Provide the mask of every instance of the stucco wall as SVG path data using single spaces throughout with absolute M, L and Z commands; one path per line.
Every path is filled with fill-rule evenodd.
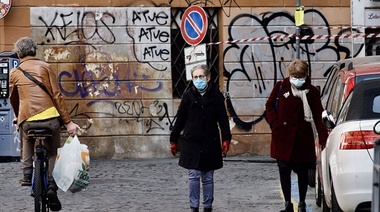
M 13 1 L 11 12 L 0 22 L 0 51 L 11 50 L 13 42 L 23 36 L 31 36 L 39 43 L 38 56 L 52 64 L 55 70 L 69 109 L 75 121 L 87 130 L 79 139 L 89 145 L 91 156 L 95 158 L 122 158 L 137 157 L 141 158 L 162 157 L 170 157 L 168 139 L 170 128 L 174 122 L 179 100 L 172 97 L 172 86 L 170 40 L 170 7 L 187 7 L 195 2 L 200 6 L 219 8 L 219 25 L 221 60 L 224 69 L 220 70 L 222 89 L 229 98 L 228 102 L 233 138 L 230 155 L 249 153 L 267 155 L 269 151 L 270 141 L 270 131 L 267 123 L 262 117 L 265 102 L 275 82 L 286 76 L 285 69 L 288 63 L 296 57 L 296 46 L 290 35 L 295 34 L 294 19 L 295 1 L 261 1 L 249 0 L 219 1 L 185 1 L 179 0 L 141 1 L 87 1 L 79 3 L 67 1 Z M 333 40 L 328 38 L 315 40 L 308 39 L 301 42 L 301 58 L 309 61 L 311 65 L 310 74 L 315 85 L 323 86 L 325 78 L 324 73 L 331 64 L 338 60 L 358 54 L 361 44 L 352 45 L 351 39 L 339 39 Z M 305 8 L 305 24 L 311 26 L 308 32 L 318 35 L 334 35 L 344 32 L 351 22 L 350 1 L 344 0 L 326 1 L 300 1 Z M 226 41 L 265 37 L 262 41 L 246 42 L 231 44 Z M 278 39 L 268 39 L 268 36 L 282 35 Z

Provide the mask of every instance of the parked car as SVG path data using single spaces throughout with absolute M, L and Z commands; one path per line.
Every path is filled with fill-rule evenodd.
M 336 63 L 327 69 L 324 75 L 327 79 L 325 84 L 321 92 L 321 99 L 323 107 L 326 108 L 328 104 L 332 102 L 332 90 L 336 85 L 340 81 L 337 81 L 338 77 L 347 75 L 350 71 L 355 77 L 360 77 L 356 79 L 349 78 L 355 83 L 351 85 L 353 85 L 358 82 L 366 78 L 364 75 L 380 74 L 380 72 L 369 71 L 365 68 L 357 68 L 358 66 L 366 64 L 373 64 L 380 63 L 380 56 L 367 56 L 365 57 L 361 57 L 345 59 L 337 61 Z M 347 92 L 348 90 L 353 87 L 348 87 Z
M 380 211 L 380 139 L 375 140 L 374 157 L 373 176 L 373 183 L 371 211 L 375 212 L 376 211 Z M 380 134 L 380 121 L 378 121 L 374 126 L 373 130 L 376 134 Z
M 380 79 L 369 79 L 357 83 L 351 90 L 347 96 L 335 120 L 332 114 L 327 110 L 322 114 L 324 123 L 331 131 L 327 140 L 326 146 L 321 153 L 321 170 L 323 181 L 323 211 L 329 211 L 329 207 L 333 212 L 365 210 L 371 211 L 373 167 L 373 152 L 374 142 L 376 138 L 380 138 L 380 136 L 374 133 L 373 128 L 374 124 L 380 119 Z
M 337 116 L 343 103 L 354 86 L 358 83 L 364 80 L 380 78 L 380 56 L 369 56 L 367 57 L 361 57 L 342 60 L 338 61 L 326 71 L 327 79 L 321 93 L 321 99 L 323 107 L 328 111 L 334 120 L 337 120 Z M 318 141 L 318 137 L 316 134 L 316 141 L 315 141 L 317 161 L 316 170 L 309 170 L 309 185 L 315 188 L 315 192 L 316 204 L 321 207 L 322 205 L 322 211 L 329 211 L 326 202 L 323 201 L 323 179 L 321 167 L 321 148 Z

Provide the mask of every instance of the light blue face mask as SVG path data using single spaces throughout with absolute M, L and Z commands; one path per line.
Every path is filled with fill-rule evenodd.
M 290 83 L 292 84 L 297 88 L 299 88 L 303 86 L 306 80 L 306 78 L 300 78 L 290 77 Z
M 205 79 L 197 78 L 199 79 L 193 79 L 193 82 L 194 86 L 198 89 L 196 90 L 201 90 L 205 89 L 205 88 L 207 84 L 207 80 Z

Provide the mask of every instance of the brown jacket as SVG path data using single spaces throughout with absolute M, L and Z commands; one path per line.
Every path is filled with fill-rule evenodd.
M 26 77 L 21 70 L 14 68 L 11 70 L 10 77 L 10 101 L 15 114 L 17 118 L 17 124 L 19 125 L 24 121 L 33 116 L 53 106 L 55 106 L 60 114 L 61 118 L 65 124 L 70 122 L 71 118 L 65 106 L 63 98 L 59 88 L 56 75 L 51 69 L 49 64 L 34 57 L 27 56 L 20 60 L 20 67 L 30 74 L 36 79 L 44 84 L 47 89 L 53 97 L 54 103 L 49 95 L 35 83 Z

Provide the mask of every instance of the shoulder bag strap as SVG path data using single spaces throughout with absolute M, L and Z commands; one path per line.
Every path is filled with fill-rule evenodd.
M 16 68 L 22 71 L 26 77 L 38 85 L 42 89 L 52 98 L 52 96 L 48 91 L 44 84 L 35 79 L 34 77 L 20 67 L 18 65 Z
M 276 99 L 275 106 L 275 111 L 277 112 L 278 111 L 279 97 L 282 87 L 282 83 L 281 81 L 280 87 L 279 87 Z

